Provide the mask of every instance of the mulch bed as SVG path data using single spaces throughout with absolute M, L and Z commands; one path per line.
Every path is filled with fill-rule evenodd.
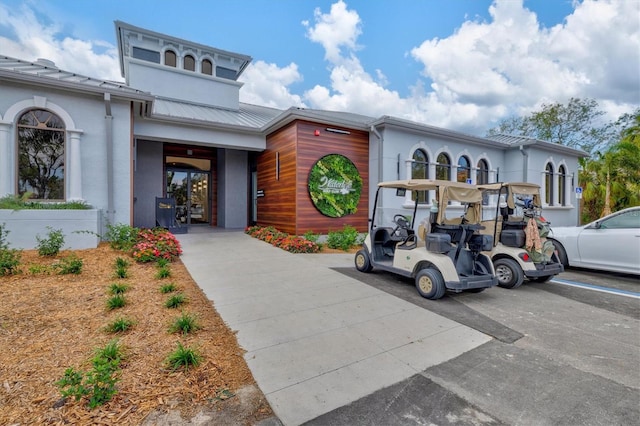
M 172 276 L 162 279 L 156 278 L 157 266 L 153 264 L 137 264 L 126 255 L 102 243 L 97 249 L 73 251 L 84 262 L 81 275 L 62 275 L 35 272 L 33 265 L 49 265 L 70 253 L 62 252 L 55 258 L 40 257 L 36 251 L 22 251 L 21 275 L 0 277 L 0 409 L 0 424 L 51 424 L 140 425 L 149 414 L 177 410 L 186 418 L 194 415 L 203 407 L 212 410 L 224 410 L 224 405 L 237 390 L 255 383 L 234 334 L 226 325 L 179 260 L 169 264 Z M 85 400 L 62 399 L 60 391 L 55 384 L 69 367 L 86 372 L 91 369 L 91 359 L 96 349 L 102 347 L 117 337 L 126 355 L 121 367 L 118 392 L 111 401 L 93 410 L 88 409 Z M 203 357 L 202 363 L 195 369 L 173 371 L 167 368 L 165 361 L 179 341 L 183 346 L 196 348 Z M 187 335 L 168 333 L 169 324 L 183 312 L 197 315 L 202 329 Z M 235 421 L 240 424 L 251 424 L 274 414 L 263 396 L 259 404 L 252 406 Z M 107 310 L 108 287 L 115 282 L 128 284 L 130 288 L 125 294 L 128 304 L 123 308 Z M 164 306 L 169 295 L 159 292 L 161 285 L 174 282 L 189 302 L 176 310 Z M 123 316 L 136 322 L 132 330 L 122 334 L 111 334 L 104 328 L 116 318 Z M 120 279 L 114 277 L 116 257 L 126 258 L 130 262 L 128 278 Z

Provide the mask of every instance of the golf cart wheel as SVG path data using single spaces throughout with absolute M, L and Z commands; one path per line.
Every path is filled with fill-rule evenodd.
M 369 256 L 366 250 L 362 249 L 356 253 L 355 258 L 355 265 L 357 270 L 361 272 L 371 272 L 372 268 Z
M 549 281 L 552 277 L 553 279 L 553 275 L 549 275 L 551 276 L 544 276 L 538 277 L 532 280 L 535 282 L 539 283 L 543 283 Z
M 523 283 L 524 277 L 523 272 L 516 261 L 506 258 L 499 259 L 494 262 L 495 272 L 498 279 L 498 286 L 509 289 L 517 288 Z
M 444 296 L 446 289 L 444 280 L 441 274 L 438 270 L 431 268 L 427 268 L 419 271 L 415 279 L 417 291 L 422 297 L 433 300 L 439 299 Z

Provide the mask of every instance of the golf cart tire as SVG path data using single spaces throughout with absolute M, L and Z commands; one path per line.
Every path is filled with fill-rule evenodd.
M 354 259 L 356 268 L 358 271 L 367 273 L 371 271 L 372 267 L 370 259 L 367 251 L 361 248 L 356 254 Z
M 426 268 L 421 270 L 416 274 L 415 283 L 418 293 L 423 297 L 432 300 L 439 299 L 445 295 L 446 288 L 444 280 L 440 272 L 433 268 Z
M 508 289 L 518 288 L 524 282 L 524 273 L 516 261 L 506 258 L 502 258 L 494 261 L 495 272 L 498 279 L 498 286 Z

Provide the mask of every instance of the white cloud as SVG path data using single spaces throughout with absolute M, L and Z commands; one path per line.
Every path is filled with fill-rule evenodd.
M 60 37 L 60 27 L 55 23 L 49 24 L 41 22 L 36 16 L 33 9 L 24 3 L 16 12 L 0 4 L 0 28 L 12 34 L 14 38 L 0 37 L 0 44 L 4 55 L 30 61 L 34 61 L 40 58 L 48 59 L 54 62 L 58 68 L 74 72 L 91 77 L 108 80 L 123 81 L 119 73 L 119 65 L 116 46 L 104 41 L 93 41 L 81 40 L 70 37 Z M 100 50 L 104 53 L 95 53 Z
M 574 4 L 574 10 L 562 23 L 549 28 L 541 26 L 535 13 L 525 7 L 522 0 L 495 0 L 489 8 L 490 18 L 486 21 L 466 19 L 449 37 L 427 39 L 413 49 L 405 59 L 422 65 L 422 75 L 416 75 L 408 96 L 404 97 L 389 88 L 388 78 L 379 69 L 367 70 L 358 57 L 359 39 L 363 31 L 361 17 L 342 0 L 337 0 L 326 14 L 316 8 L 311 22 L 303 22 L 308 40 L 323 47 L 330 80 L 326 85 L 317 84 L 301 94 L 293 93 L 292 87 L 303 81 L 303 71 L 295 62 L 282 66 L 255 59 L 242 76 L 241 101 L 285 109 L 294 106 L 347 111 L 372 116 L 391 115 L 432 125 L 480 134 L 500 120 L 514 114 L 526 114 L 539 108 L 542 103 L 565 102 L 571 97 L 594 98 L 612 121 L 625 112 L 630 112 L 640 104 L 640 31 L 638 23 L 640 2 L 621 0 L 583 0 Z M 35 14 L 35 7 L 25 2 L 18 10 L 8 9 L 0 3 L 0 37 L 1 54 L 28 60 L 51 59 L 62 69 L 96 78 L 121 81 L 116 46 L 103 40 L 83 40 L 72 35 L 63 37 L 60 25 Z
M 523 6 L 522 0 L 496 0 L 489 8 L 490 22 L 467 20 L 448 38 L 426 40 L 411 51 L 412 57 L 424 66 L 422 75 L 432 82 L 427 91 L 418 77 L 410 96 L 402 98 L 395 92 L 385 89 L 387 80 L 375 70 L 375 79 L 362 66 L 356 55 L 361 23 L 356 11 L 348 11 L 345 2 L 339 0 L 326 15 L 315 11 L 315 27 L 307 23 L 309 39 L 324 46 L 329 64 L 331 81 L 329 88 L 317 85 L 303 96 L 314 108 L 339 109 L 375 116 L 387 114 L 439 126 L 475 133 L 482 133 L 498 121 L 513 114 L 526 114 L 549 102 L 565 102 L 572 97 L 596 99 L 602 109 L 609 113 L 608 119 L 614 120 L 623 112 L 631 112 L 640 102 L 640 35 L 637 19 L 640 9 L 640 3 L 634 1 L 610 0 L 576 2 L 574 11 L 563 23 L 546 29 L 538 22 L 536 14 Z
M 299 72 L 296 64 L 292 63 L 285 67 L 281 68 L 274 64 L 269 64 L 262 61 L 254 61 L 247 68 L 239 80 L 245 83 L 240 92 L 240 100 L 243 102 L 283 109 L 286 109 L 293 106 L 300 107 L 306 107 L 299 96 L 291 93 L 287 87 L 296 82 L 302 81 L 302 77 Z

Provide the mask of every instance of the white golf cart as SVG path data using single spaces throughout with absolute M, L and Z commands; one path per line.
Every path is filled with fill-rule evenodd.
M 484 228 L 481 232 L 493 236 L 494 246 L 489 255 L 492 259 L 498 280 L 498 286 L 505 288 L 518 288 L 526 279 L 537 282 L 545 282 L 565 270 L 559 259 L 552 242 L 546 239 L 551 225 L 541 216 L 540 186 L 531 183 L 519 182 L 517 183 L 502 183 L 478 185 L 483 192 L 483 220 L 488 212 L 490 219 L 481 221 Z
M 490 258 L 481 252 L 491 249 L 493 245 L 492 236 L 477 233 L 481 226 L 478 222 L 461 223 L 461 220 L 451 223 L 447 221 L 445 211 L 450 201 L 457 201 L 471 210 L 477 212 L 476 217 L 480 217 L 480 204 L 482 200 L 482 193 L 477 187 L 462 183 L 434 180 L 403 180 L 379 183 L 375 198 L 370 230 L 364 241 L 363 246 L 355 255 L 355 267 L 362 272 L 368 272 L 375 268 L 415 279 L 415 284 L 419 294 L 427 299 L 440 299 L 447 289 L 456 292 L 467 291 L 478 292 L 498 284 Z M 436 191 L 438 201 L 434 201 L 437 212 L 432 212 L 420 239 L 414 229 L 418 204 L 418 197 L 413 197 L 416 201 L 410 223 L 405 215 L 397 214 L 393 217 L 394 226 L 376 226 L 376 215 L 383 190 L 393 190 L 397 196 L 405 197 L 406 191 Z

